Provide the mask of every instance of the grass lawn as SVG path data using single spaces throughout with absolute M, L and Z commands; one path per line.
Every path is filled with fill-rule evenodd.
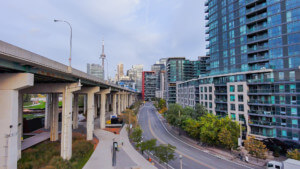
M 42 115 L 28 114 L 23 114 L 23 118 L 26 118 L 26 120 L 30 120 L 36 118 L 46 117 L 44 116 L 46 115 Z
M 94 150 L 94 144 L 90 141 L 86 141 L 85 136 L 74 132 L 73 138 L 72 151 L 72 157 L 69 161 L 63 160 L 60 156 L 60 141 L 54 142 L 46 141 L 22 152 L 22 158 L 18 162 L 18 169 L 26 169 L 49 168 L 74 169 L 81 169 L 89 159 L 92 154 Z
M 24 108 L 31 109 L 45 109 L 45 105 L 46 103 L 42 101 L 39 101 L 40 104 L 38 105 L 31 105 L 33 106 L 28 105 L 28 102 L 27 104 L 26 102 L 27 105 L 23 105 L 27 107 Z M 62 101 L 59 101 L 59 107 L 63 106 L 62 105 Z

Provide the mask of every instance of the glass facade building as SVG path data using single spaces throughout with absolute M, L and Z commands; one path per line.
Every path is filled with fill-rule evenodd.
M 195 88 L 199 88 L 199 103 L 205 105 L 210 112 L 220 116 L 228 116 L 234 120 L 238 121 L 246 128 L 243 132 L 243 136 L 252 135 L 263 138 L 273 137 L 285 140 L 290 140 L 299 141 L 300 135 L 300 5 L 299 0 L 209 0 L 205 2 L 207 15 L 206 32 L 208 35 L 205 39 L 210 43 L 207 45 L 209 60 L 209 68 L 210 72 L 205 76 L 199 77 L 194 84 Z M 184 95 L 184 90 L 188 89 L 191 85 L 190 80 L 176 85 L 180 94 Z M 184 104 L 184 97 L 177 100 L 180 104 Z

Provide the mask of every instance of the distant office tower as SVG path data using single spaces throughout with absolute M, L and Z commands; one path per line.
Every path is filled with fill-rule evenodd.
M 162 71 L 165 71 L 165 66 L 166 65 L 157 63 L 151 66 L 151 71 L 154 71 L 155 73 L 157 82 L 156 83 L 156 91 L 160 91 L 161 88 L 160 85 L 161 87 L 160 82 L 161 82 L 160 75 Z
M 168 104 L 172 103 L 176 103 L 176 83 L 196 78 L 203 74 L 204 75 L 207 71 L 207 59 L 209 58 L 205 57 L 201 58 L 201 60 L 191 61 L 184 58 L 186 57 L 171 57 L 173 58 L 168 58 L 166 64 L 167 65 L 166 70 L 165 80 L 166 82 L 166 99 Z
M 104 80 L 104 70 L 102 66 L 98 64 L 87 64 L 87 73 L 92 75 L 102 80 Z
M 177 102 L 183 105 L 188 105 L 189 98 L 195 96 L 195 101 L 200 103 L 207 107 L 210 112 L 223 117 L 228 116 L 233 120 L 237 121 L 244 126 L 243 139 L 248 135 L 254 135 L 259 138 L 275 137 L 284 140 L 290 140 L 299 141 L 300 133 L 300 32 L 300 23 L 299 18 L 300 8 L 300 4 L 298 0 L 244 0 L 237 1 L 229 0 L 208 0 L 205 4 L 207 7 L 207 34 L 210 34 L 206 39 L 209 43 L 207 47 L 210 58 L 210 73 L 206 76 L 202 76 L 196 80 L 183 82 L 177 85 L 179 98 Z M 198 89 L 200 92 L 190 93 L 185 93 L 189 88 Z
M 124 65 L 121 63 L 117 65 L 117 72 L 116 77 L 116 81 L 120 81 L 120 80 L 124 75 Z
M 150 99 L 155 98 L 156 82 L 156 76 L 154 71 L 143 71 L 142 74 L 142 98 L 145 100 L 152 100 Z
M 132 80 L 135 80 L 137 90 L 140 91 L 142 91 L 142 79 L 143 65 L 134 65 L 133 64 L 132 69 L 135 73 L 134 74 L 134 79 Z

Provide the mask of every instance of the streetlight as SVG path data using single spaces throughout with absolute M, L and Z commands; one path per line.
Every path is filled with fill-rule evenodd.
M 72 48 L 72 28 L 70 23 L 66 21 L 62 20 L 58 20 L 54 19 L 54 22 L 63 22 L 68 24 L 70 28 L 70 53 L 69 60 L 68 73 L 71 73 L 72 72 L 71 63 Z
M 179 157 L 180 161 L 180 169 L 182 169 L 182 155 L 180 153 Z

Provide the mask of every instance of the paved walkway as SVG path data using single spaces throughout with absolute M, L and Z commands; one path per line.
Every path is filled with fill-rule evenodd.
M 139 167 L 143 169 L 153 169 L 157 168 L 153 166 L 134 149 L 130 143 L 128 137 L 126 129 L 125 125 L 121 131 L 120 135 L 116 135 L 110 132 L 104 130 L 96 129 L 94 133 L 98 138 L 99 139 L 99 143 L 96 149 L 89 160 L 84 167 L 84 169 L 95 169 L 99 168 L 112 169 L 131 169 L 131 167 Z M 120 149 L 117 153 L 117 165 L 114 167 L 112 167 L 112 148 L 113 140 L 117 141 L 120 146 L 119 150 Z M 123 145 L 122 147 L 122 143 L 123 141 Z
M 26 139 L 24 139 L 21 145 L 21 149 L 23 150 L 35 145 L 50 138 L 50 132 L 43 132 L 39 134 L 37 134 L 35 135 Z

